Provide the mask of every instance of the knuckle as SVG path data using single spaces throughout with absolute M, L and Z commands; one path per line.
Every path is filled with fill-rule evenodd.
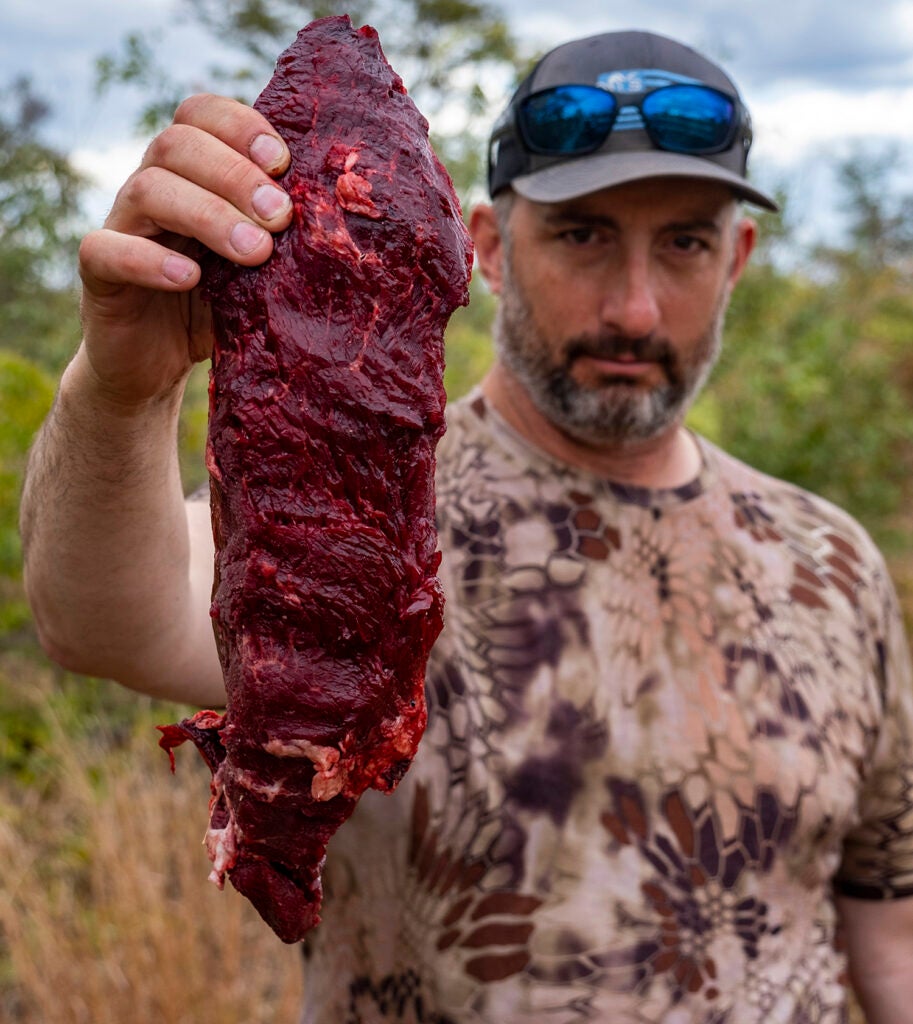
M 176 150 L 186 143 L 188 131 L 186 125 L 173 124 L 157 135 L 150 143 L 144 155 L 143 166 L 147 167 L 155 165 L 162 166 L 168 166 L 172 160 Z
M 173 124 L 195 124 L 202 113 L 218 99 L 213 93 L 201 92 L 185 98 L 176 109 L 173 119 Z
M 252 193 L 257 183 L 263 179 L 262 172 L 242 156 L 228 161 L 222 171 L 222 178 L 224 182 L 227 195 L 242 197 L 247 200 L 248 194 Z
M 118 256 L 118 260 L 120 272 L 125 279 L 131 281 L 141 281 L 147 271 L 147 261 L 141 244 L 134 244 L 123 247 Z
M 201 233 L 204 238 L 223 234 L 228 230 L 227 225 L 235 219 L 228 214 L 228 204 L 215 195 L 209 194 L 198 199 L 194 206 L 195 234 L 199 237 Z
M 78 251 L 78 261 L 80 268 L 87 268 L 96 263 L 100 248 L 103 243 L 103 233 L 99 230 L 95 230 L 85 235 L 81 240 Z
M 157 167 L 153 166 L 147 166 L 139 170 L 129 177 L 118 195 L 118 199 L 134 207 L 143 208 L 147 205 L 149 198 L 155 191 L 161 177 Z

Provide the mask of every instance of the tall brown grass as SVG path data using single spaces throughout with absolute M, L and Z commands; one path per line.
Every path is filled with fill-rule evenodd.
M 283 945 L 242 898 L 228 887 L 221 894 L 207 879 L 209 863 L 200 842 L 207 819 L 208 771 L 192 749 L 180 750 L 177 778 L 170 776 L 166 757 L 157 747 L 151 720 L 140 720 L 126 738 L 106 736 L 103 730 L 75 738 L 56 714 L 46 713 L 52 756 L 44 773 L 27 786 L 6 780 L 0 786 L 0 1019 L 6 1024 L 152 1024 L 278 1024 L 297 1021 L 301 996 L 298 950 Z M 40 680 L 34 689 L 39 695 L 48 689 Z
M 13 1024 L 293 1024 L 298 1018 L 302 989 L 297 950 L 280 943 L 247 903 L 228 886 L 221 894 L 207 879 L 209 864 L 200 841 L 207 818 L 208 771 L 192 749 L 178 750 L 178 776 L 169 774 L 166 757 L 157 747 L 153 724 L 173 709 L 151 711 L 148 703 L 127 695 L 107 720 L 103 711 L 90 729 L 73 729 L 66 704 L 55 712 L 55 679 L 28 659 L 0 658 L 0 690 L 11 688 L 40 711 L 44 731 L 39 767 L 28 781 L 0 777 L 0 1023 Z M 865 1024 L 860 1011 L 851 1008 L 850 1024 Z

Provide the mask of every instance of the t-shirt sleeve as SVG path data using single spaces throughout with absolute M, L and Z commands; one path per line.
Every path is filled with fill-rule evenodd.
M 885 572 L 879 574 L 883 592 L 881 621 L 874 629 L 874 647 L 881 701 L 881 721 L 871 748 L 871 756 L 859 802 L 859 821 L 845 837 L 842 862 L 835 878 L 835 891 L 847 896 L 868 899 L 889 899 L 913 895 L 913 674 L 909 647 L 895 591 Z

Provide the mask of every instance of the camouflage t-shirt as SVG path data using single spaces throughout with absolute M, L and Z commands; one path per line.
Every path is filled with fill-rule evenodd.
M 370 792 L 330 846 L 324 919 L 307 953 L 306 1021 L 333 1024 L 391 1021 L 475 1024 L 630 1022 L 765 1024 L 846 1021 L 845 958 L 838 948 L 832 890 L 872 899 L 913 896 L 913 707 L 909 661 L 893 591 L 880 557 L 861 528 L 831 504 L 748 468 L 704 441 L 702 475 L 687 487 L 661 491 L 623 487 L 552 461 L 515 435 L 477 394 L 451 408 L 449 430 L 439 452 L 438 497 L 447 623 L 428 670 L 429 727 L 414 766 L 393 797 Z

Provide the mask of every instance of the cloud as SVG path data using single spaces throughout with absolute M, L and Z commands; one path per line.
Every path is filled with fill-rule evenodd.
M 821 152 L 828 149 L 840 151 L 858 142 L 894 139 L 900 144 L 913 144 L 913 119 L 896 117 L 897 110 L 913 110 L 913 83 L 905 88 L 871 90 L 859 95 L 822 88 L 795 93 L 785 87 L 772 93 L 754 105 L 754 117 L 759 150 L 772 151 L 782 147 L 798 155 L 810 150 Z
M 112 143 L 101 147 L 79 147 L 70 154 L 73 165 L 88 178 L 91 184 L 84 206 L 87 222 L 94 227 L 102 224 L 120 187 L 139 165 L 147 144 L 144 140 L 131 139 Z
M 635 5 L 595 4 L 587 0 L 497 0 L 513 27 L 531 48 L 543 49 L 583 34 L 638 27 L 674 36 L 722 62 L 741 86 L 753 114 L 757 140 L 752 162 L 761 178 L 803 176 L 855 140 L 893 139 L 913 152 L 913 118 L 902 115 L 913 108 L 913 0 L 720 0 L 641 0 Z M 178 78 L 205 74 L 209 65 L 220 59 L 214 40 L 188 21 L 182 0 L 81 0 L 43 0 L 39 17 L 33 0 L 2 0 L 0 19 L 0 87 L 23 70 L 31 73 L 38 91 L 54 107 L 48 140 L 73 156 L 100 184 L 92 194 L 90 209 L 94 222 L 100 222 L 119 184 L 137 164 L 144 144 L 132 134 L 141 96 L 128 88 L 118 89 L 99 99 L 93 93 L 94 59 L 101 53 L 117 51 L 126 32 L 167 30 L 159 51 Z M 816 197 L 820 192 L 817 182 L 808 192 Z
M 224 51 L 205 31 L 189 22 L 185 7 L 177 0 L 133 0 L 129 3 L 119 3 L 114 0 L 82 0 L 77 5 L 64 0 L 43 0 L 40 18 L 36 17 L 35 0 L 2 0 L 0 19 L 0 88 L 22 73 L 32 78 L 37 93 L 51 103 L 53 117 L 48 140 L 68 151 L 92 140 L 100 146 L 132 135 L 143 97 L 140 91 L 125 87 L 113 88 L 100 98 L 95 92 L 95 61 L 100 55 L 118 53 L 126 36 L 136 31 L 146 39 L 166 67 L 178 78 L 205 76 L 211 62 L 218 60 Z
M 545 47 L 583 34 L 637 27 L 676 37 L 726 64 L 743 86 L 762 91 L 776 78 L 812 86 L 857 87 L 913 83 L 913 0 L 876 0 L 874 5 L 851 0 L 752 0 L 738 4 L 727 0 L 643 0 L 620 16 L 612 11 L 593 11 L 590 0 L 566 0 L 559 6 L 548 0 L 508 0 L 507 8 L 517 13 L 513 23 L 524 36 Z
M 744 73 L 751 78 L 755 86 L 778 79 L 814 86 L 831 86 L 838 89 L 885 86 L 893 83 L 913 84 L 913 29 L 911 25 L 913 2 L 904 0 L 878 5 L 878 16 L 872 16 L 872 6 L 858 3 L 802 3 L 795 0 L 769 0 L 763 15 L 756 13 L 735 19 L 725 27 L 721 38 Z

